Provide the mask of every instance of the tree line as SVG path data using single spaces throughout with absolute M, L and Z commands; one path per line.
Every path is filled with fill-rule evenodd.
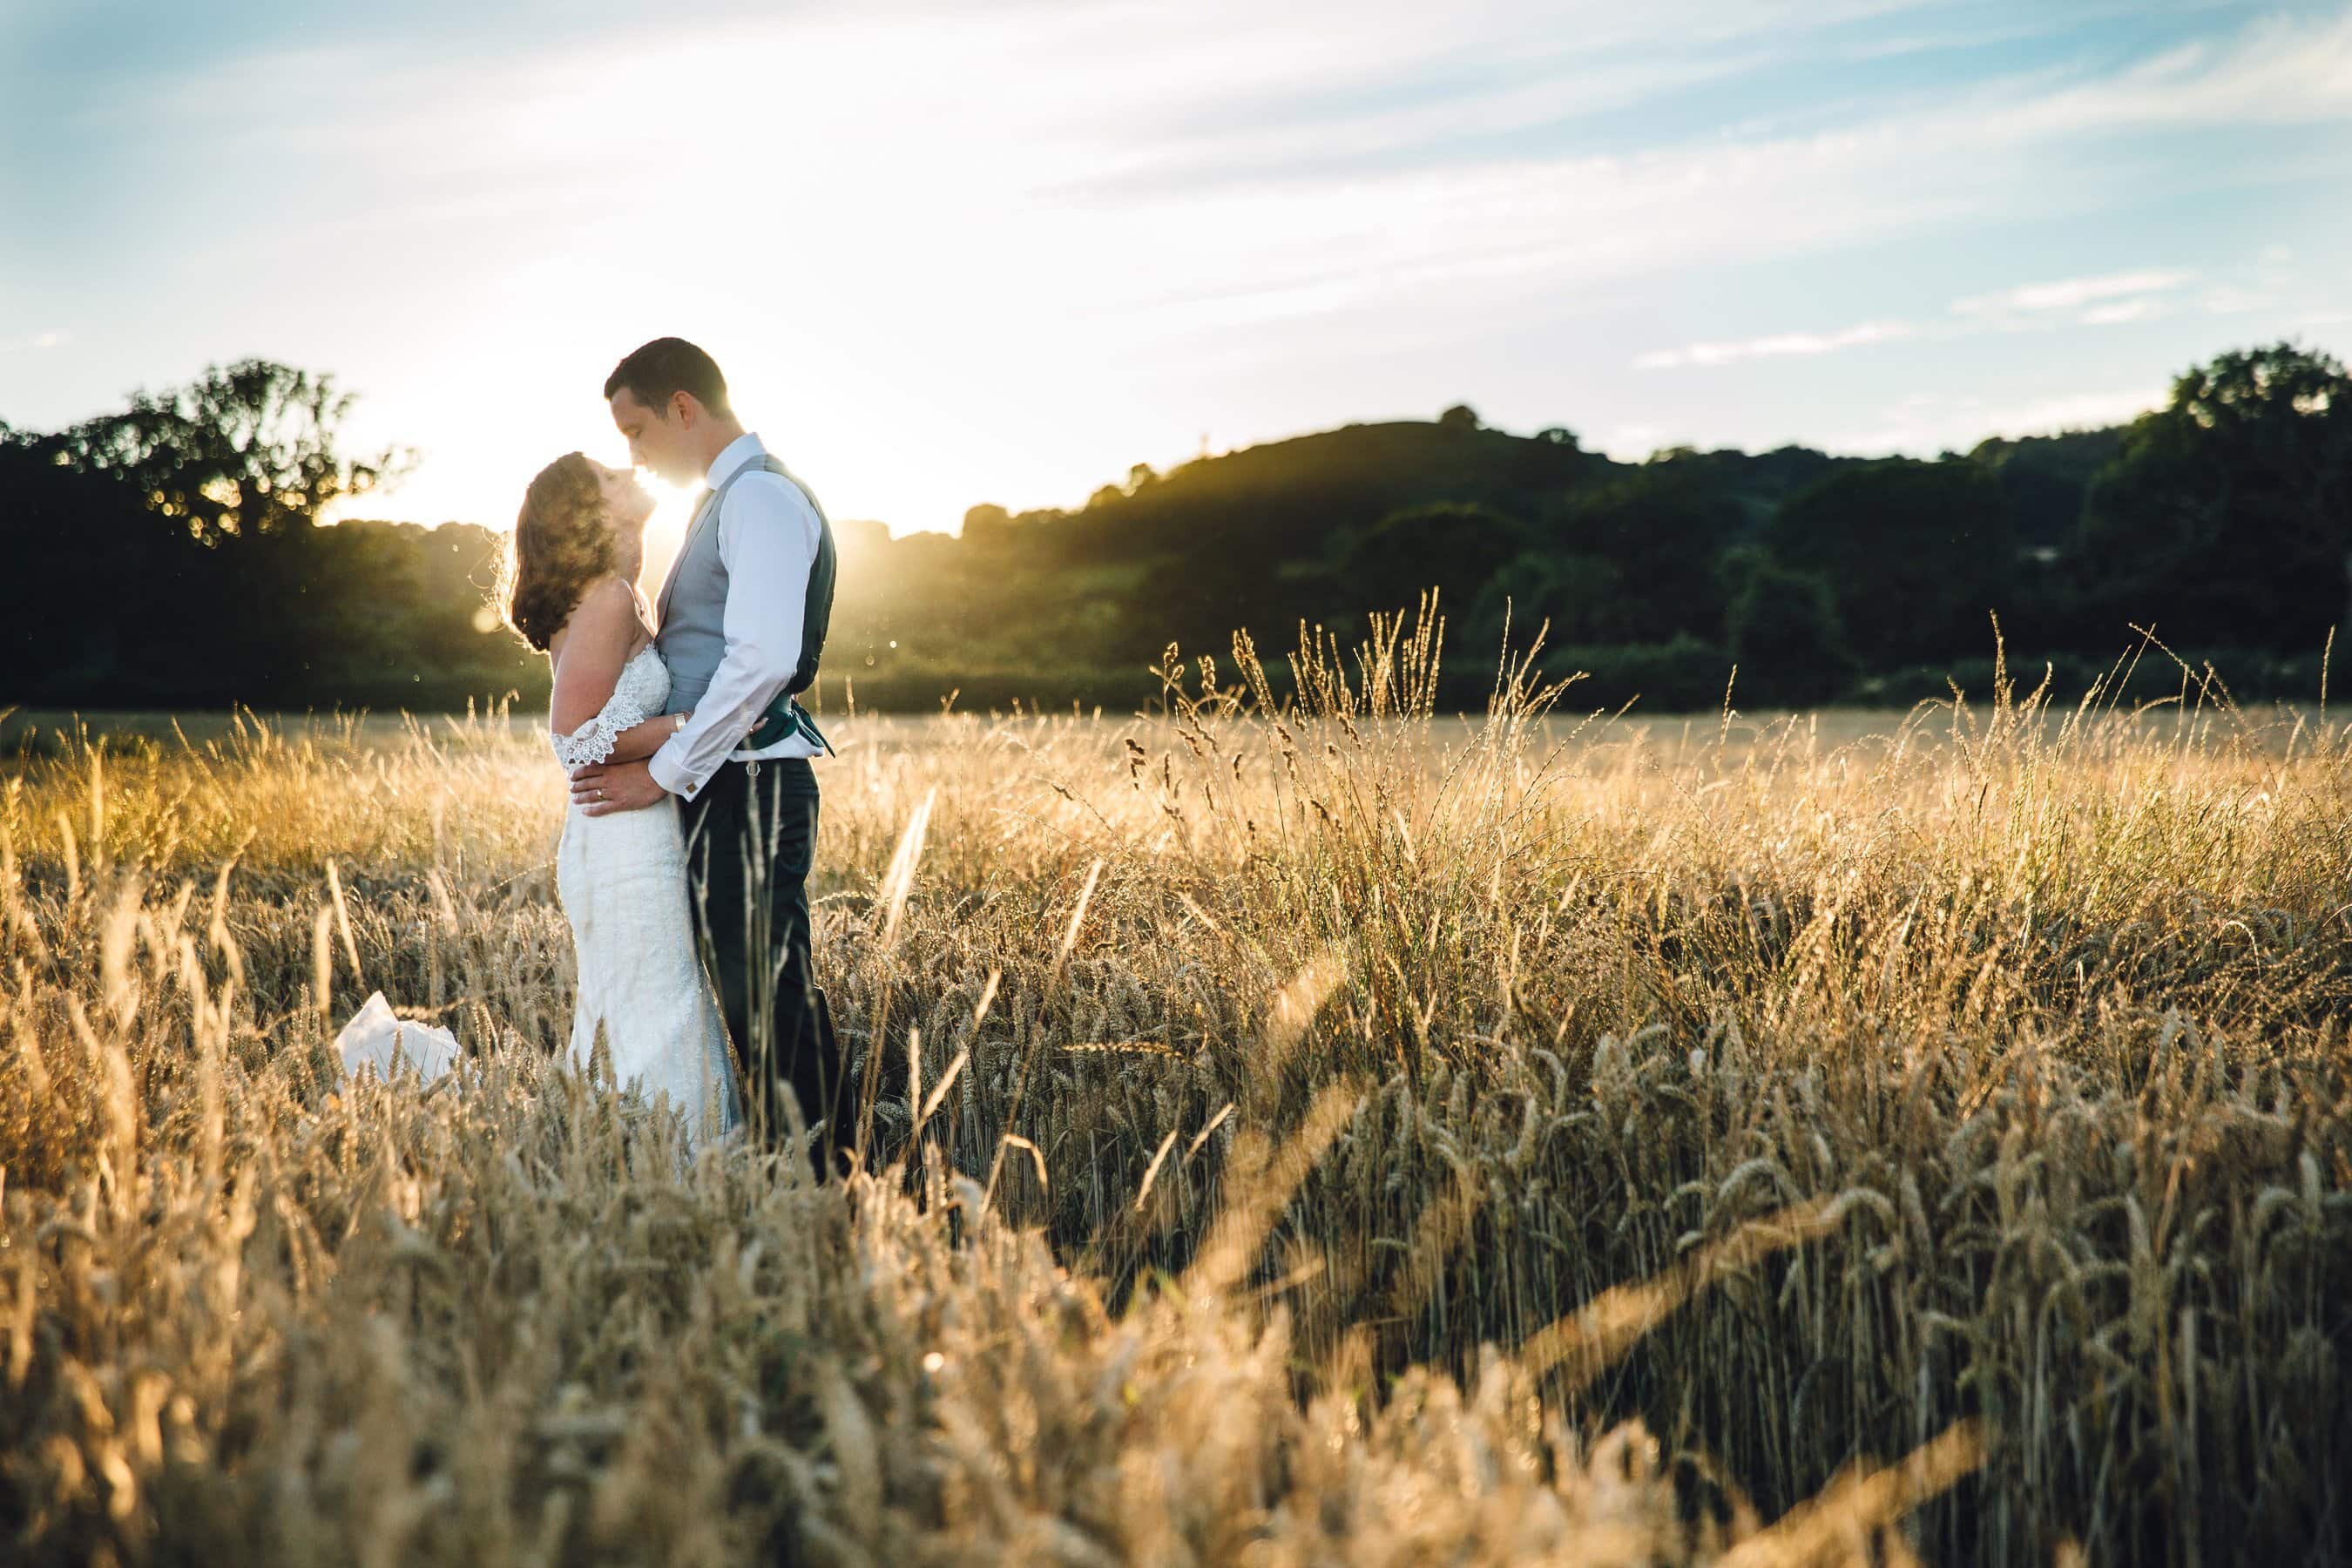
M 1453 700 L 1475 706 L 1507 634 L 1521 647 L 1544 626 L 1550 673 L 1587 670 L 1586 697 L 1658 710 L 1713 706 L 1734 663 L 1748 702 L 1903 701 L 1985 682 L 1997 615 L 2012 667 L 2051 662 L 2076 684 L 2148 628 L 2196 663 L 2210 658 L 2241 697 L 2315 698 L 2322 648 L 2352 606 L 2352 379 L 2326 353 L 2278 344 L 2227 353 L 2179 376 L 2165 406 L 2123 426 L 1984 443 L 1932 459 L 1856 460 L 1793 446 L 1761 454 L 1673 448 L 1633 465 L 1586 451 L 1565 426 L 1522 436 L 1486 427 L 1465 406 L 1427 420 L 1352 426 L 1152 470 L 1140 465 L 1073 510 L 971 509 L 960 533 L 892 537 L 879 522 L 841 523 L 841 585 L 820 700 L 889 708 L 1145 702 L 1165 650 L 1221 655 L 1237 627 L 1278 649 L 1303 622 L 1353 631 L 1370 610 L 1407 608 L 1433 587 L 1447 616 Z M 328 376 L 251 360 L 59 432 L 0 431 L 0 529 L 14 702 L 88 707 L 447 707 L 510 691 L 543 702 L 546 677 L 488 610 L 499 534 L 474 526 L 315 521 L 397 478 L 410 455 L 341 449 L 349 401 Z
M 157 395 L 135 394 L 128 407 L 50 434 L 0 428 L 0 619 L 13 649 L 0 704 L 164 710 L 247 703 L 263 708 L 446 706 L 513 689 L 545 696 L 544 671 L 483 612 L 500 537 L 488 528 L 367 522 L 314 526 L 329 505 L 367 495 L 401 476 L 412 456 L 402 449 L 351 453 L 341 434 L 353 400 L 329 376 L 256 359 L 209 370 L 194 383 Z

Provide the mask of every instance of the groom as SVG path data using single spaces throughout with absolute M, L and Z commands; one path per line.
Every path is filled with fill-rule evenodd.
M 836 570 L 834 537 L 821 507 L 732 412 L 722 374 L 708 353 L 680 338 L 658 338 L 623 358 L 604 385 L 611 414 L 636 463 L 671 484 L 707 486 L 659 594 L 657 648 L 672 677 L 668 706 L 679 726 L 648 760 L 584 768 L 572 781 L 572 796 L 591 816 L 680 801 L 692 893 L 754 1123 L 781 1147 L 790 1130 L 789 1106 L 817 1133 L 810 1153 L 823 1181 L 841 1136 L 843 1065 L 825 998 L 812 976 L 807 887 L 818 820 L 819 791 L 810 759 L 828 747 L 793 696 L 813 685 L 829 620 Z

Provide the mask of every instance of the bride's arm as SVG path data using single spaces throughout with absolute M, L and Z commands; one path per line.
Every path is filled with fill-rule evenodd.
M 549 725 L 560 756 L 570 765 L 606 760 L 614 737 L 631 728 L 641 728 L 646 716 L 641 711 L 608 712 L 618 679 L 639 634 L 635 602 L 625 584 L 609 576 L 590 586 L 562 628 L 553 667 Z
M 688 714 L 680 713 L 655 716 L 622 732 L 614 740 L 612 751 L 605 761 L 609 763 L 634 762 L 649 756 L 682 727 Z

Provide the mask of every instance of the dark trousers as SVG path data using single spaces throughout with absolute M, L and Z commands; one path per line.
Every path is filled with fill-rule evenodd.
M 683 811 L 689 884 L 704 954 L 719 996 L 753 1131 L 776 1148 L 787 1148 L 795 1131 L 822 1127 L 810 1147 L 820 1181 L 831 1171 L 833 1149 L 846 1142 L 838 1111 L 850 1101 L 840 1080 L 846 1075 L 825 998 L 812 972 L 810 909 L 806 889 L 818 823 L 819 793 L 814 769 L 804 758 L 725 763 Z

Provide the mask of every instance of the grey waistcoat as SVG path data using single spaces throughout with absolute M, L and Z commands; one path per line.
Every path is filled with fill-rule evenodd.
M 820 541 L 819 569 L 813 569 L 811 584 L 758 584 L 761 592 L 803 593 L 814 601 L 822 574 L 823 608 L 812 603 L 803 621 L 803 667 L 808 667 L 825 633 L 831 597 L 829 523 L 812 491 L 770 454 L 750 459 L 709 490 L 695 512 L 679 553 L 664 582 L 657 604 L 659 629 L 655 644 L 671 676 L 666 712 L 685 711 L 699 703 L 725 652 L 723 619 L 730 579 L 719 548 L 719 510 L 728 490 L 747 474 L 763 470 L 777 473 L 799 489 L 819 519 Z

